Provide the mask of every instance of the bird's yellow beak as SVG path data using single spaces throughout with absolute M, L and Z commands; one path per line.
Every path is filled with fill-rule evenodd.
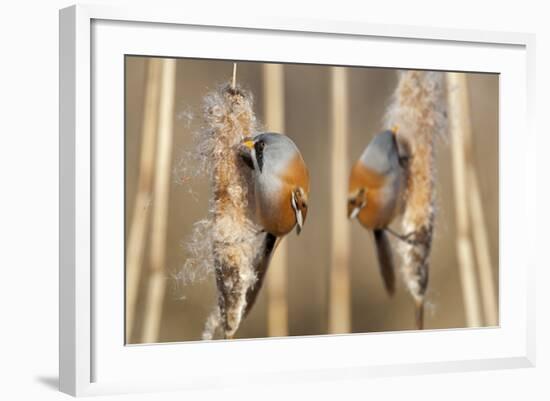
M 391 130 L 395 136 L 398 133 L 399 129 L 399 125 L 395 124 L 392 128 Z
M 246 139 L 243 141 L 243 145 L 247 147 L 248 149 L 252 150 L 254 146 L 254 141 L 251 139 Z

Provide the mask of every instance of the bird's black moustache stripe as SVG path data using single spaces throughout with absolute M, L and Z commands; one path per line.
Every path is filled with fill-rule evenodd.
M 263 168 L 263 162 L 264 150 L 265 144 L 261 141 L 259 141 L 254 144 L 256 159 L 260 173 L 262 172 Z

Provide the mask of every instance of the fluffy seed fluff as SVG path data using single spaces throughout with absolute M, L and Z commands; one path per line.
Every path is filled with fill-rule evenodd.
M 243 138 L 257 133 L 252 94 L 244 90 L 225 85 L 205 96 L 203 112 L 205 123 L 198 136 L 197 152 L 200 156 L 201 170 L 208 174 L 211 185 L 211 191 L 208 217 L 196 223 L 192 236 L 187 245 L 190 256 L 182 268 L 190 272 L 195 271 L 213 273 L 216 279 L 217 293 L 217 306 L 207 320 L 203 335 L 203 339 L 212 339 L 218 329 L 222 329 L 224 337 L 232 337 L 238 328 L 246 306 L 246 291 L 257 281 L 252 264 L 261 239 L 252 216 L 254 194 L 249 170 L 240 162 L 237 149 Z
M 402 229 L 405 234 L 413 233 L 414 245 L 402 242 L 399 249 L 402 260 L 401 272 L 405 283 L 416 304 L 417 310 L 417 325 L 422 326 L 422 313 L 424 298 L 428 283 L 429 269 L 429 257 L 433 236 L 436 211 L 435 198 L 435 140 L 446 133 L 446 105 L 444 95 L 444 72 L 416 71 L 408 70 L 399 73 L 398 84 L 387 112 L 386 123 L 388 127 L 396 126 L 398 143 L 403 153 L 408 156 L 407 167 L 407 184 L 404 196 L 404 208 L 402 222 Z

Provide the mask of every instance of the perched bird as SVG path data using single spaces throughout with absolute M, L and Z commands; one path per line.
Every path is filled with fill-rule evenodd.
M 386 233 L 387 231 L 405 240 L 407 239 L 391 231 L 389 226 L 402 209 L 402 197 L 405 181 L 405 169 L 406 157 L 400 156 L 400 152 L 394 131 L 386 130 L 374 137 L 352 168 L 349 179 L 348 206 L 348 217 L 352 219 L 357 218 L 363 227 L 373 231 L 379 265 L 385 286 L 391 296 L 395 289 L 395 277 L 392 252 L 390 243 Z
M 292 140 L 287 136 L 276 133 L 262 133 L 253 137 L 245 138 L 241 144 L 240 153 L 242 160 L 252 171 L 252 181 L 254 186 L 255 202 L 255 217 L 258 224 L 263 230 L 260 235 L 265 235 L 262 247 L 259 251 L 254 265 L 254 269 L 257 277 L 256 284 L 247 291 L 247 303 L 245 315 L 249 312 L 253 305 L 260 289 L 273 252 L 282 238 L 296 227 L 297 235 L 302 229 L 308 212 L 309 173 L 299 150 Z

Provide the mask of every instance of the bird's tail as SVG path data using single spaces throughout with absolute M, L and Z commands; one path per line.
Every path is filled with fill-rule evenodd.
M 246 307 L 243 315 L 243 319 L 247 316 L 254 305 L 264 280 L 266 272 L 274 252 L 281 241 L 282 237 L 276 237 L 270 233 L 266 233 L 264 241 L 260 250 L 260 254 L 256 258 L 254 265 L 254 269 L 256 276 L 256 282 L 247 290 L 246 297 Z
M 395 275 L 392 251 L 390 242 L 387 235 L 384 230 L 374 230 L 374 235 L 377 255 L 380 271 L 387 291 L 390 296 L 395 292 Z

